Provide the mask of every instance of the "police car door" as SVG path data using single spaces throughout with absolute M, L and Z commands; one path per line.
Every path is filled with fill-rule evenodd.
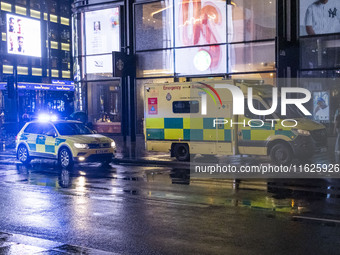
M 26 129 L 25 128 L 24 134 L 27 139 L 26 141 L 30 151 L 30 153 L 34 155 L 36 151 L 36 144 L 37 136 L 40 132 L 41 134 L 41 128 L 40 123 L 30 123 Z
M 55 128 L 50 123 L 46 123 L 44 126 L 43 132 L 44 138 L 44 149 L 46 154 L 51 154 L 49 155 L 54 156 L 56 153 L 56 149 L 55 142 L 57 134 Z

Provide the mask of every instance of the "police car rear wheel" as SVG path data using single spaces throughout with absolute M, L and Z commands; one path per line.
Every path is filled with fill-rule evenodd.
M 30 162 L 30 159 L 28 150 L 26 146 L 24 145 L 20 145 L 18 149 L 18 155 L 17 155 L 20 162 L 23 162 L 21 163 L 26 164 Z
M 63 168 L 69 168 L 73 166 L 73 161 L 71 152 L 66 148 L 63 148 L 59 153 L 58 162 L 59 160 L 59 165 Z
M 293 158 L 293 154 L 291 150 L 286 144 L 281 144 L 281 143 L 273 146 L 270 152 L 270 154 L 272 161 L 276 164 L 281 165 L 285 165 L 290 164 Z
M 190 158 L 189 148 L 187 144 L 176 144 L 174 147 L 174 156 L 175 156 L 177 160 L 182 161 L 188 161 Z

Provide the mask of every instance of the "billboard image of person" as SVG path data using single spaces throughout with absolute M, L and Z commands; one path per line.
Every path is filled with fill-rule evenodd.
M 301 17 L 304 17 L 304 28 L 302 27 L 301 35 L 307 34 L 308 35 L 326 34 L 333 33 L 340 33 L 340 4 L 338 0 L 302 0 L 300 10 Z
M 321 92 L 314 92 L 313 95 L 313 114 L 314 120 L 321 121 L 328 121 L 330 120 L 329 116 L 330 111 L 329 106 L 329 92 L 325 91 Z
M 100 21 L 95 21 L 94 24 L 94 31 L 97 32 L 101 30 L 100 23 Z
M 18 19 L 17 22 L 17 32 L 18 34 L 22 34 L 23 30 L 22 32 L 22 23 L 21 19 Z
M 10 17 L 9 20 L 9 28 L 8 32 L 14 33 L 15 31 L 15 26 L 13 25 L 15 25 L 14 21 L 14 17 Z
M 11 52 L 15 51 L 14 50 L 14 37 L 13 39 L 14 36 L 13 35 L 9 35 L 9 49 L 7 49 Z
M 22 36 L 18 36 L 18 52 L 20 53 L 24 53 L 24 37 Z
M 35 19 L 29 18 L 24 17 L 11 14 L 7 14 L 6 18 L 7 22 L 7 29 L 6 27 L 7 35 L 7 52 L 11 54 L 15 54 L 24 55 L 28 56 L 41 57 L 41 28 L 40 21 Z

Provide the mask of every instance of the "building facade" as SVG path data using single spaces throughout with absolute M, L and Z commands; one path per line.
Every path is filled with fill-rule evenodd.
M 41 112 L 55 113 L 61 116 L 66 116 L 73 112 L 74 89 L 72 72 L 71 44 L 71 1 L 65 0 L 60 1 L 50 0 L 9 0 L 1 2 L 1 24 L 2 42 L 0 46 L 0 56 L 1 60 L 0 71 L 0 112 L 5 123 L 29 120 Z M 11 80 L 14 85 L 11 89 Z
M 238 79 L 259 80 L 274 86 L 301 86 L 312 90 L 313 100 L 308 107 L 313 114 L 312 118 L 328 125 L 332 122 L 339 100 L 339 87 L 334 80 L 339 74 L 339 61 L 337 57 L 340 45 L 338 41 L 340 24 L 337 1 L 318 1 L 316 5 L 314 0 L 255 0 L 214 1 L 202 0 L 124 1 L 110 2 L 98 0 L 75 1 L 73 6 L 74 40 L 78 40 L 74 51 L 75 75 L 77 102 L 77 109 L 88 111 L 90 120 L 97 125 L 98 131 L 115 133 L 142 134 L 144 106 L 143 85 L 150 83 L 182 81 L 218 80 L 227 78 Z M 134 56 L 137 66 L 131 66 L 136 73 L 122 79 L 113 77 L 110 51 L 118 50 Z M 322 116 L 315 111 L 320 101 L 324 101 L 328 108 Z M 109 23 L 102 34 L 95 32 L 99 24 Z M 111 36 L 113 42 L 108 48 L 104 43 Z M 119 21 L 119 29 L 114 30 L 114 20 Z M 110 124 L 104 123 L 103 116 L 107 117 Z M 305 78 L 297 84 L 295 78 Z M 113 127 L 105 129 L 104 125 Z M 318 80 L 314 78 L 329 78 Z M 281 82 L 281 78 L 287 79 Z

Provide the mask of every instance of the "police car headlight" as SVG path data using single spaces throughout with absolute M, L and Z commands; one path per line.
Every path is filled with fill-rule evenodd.
M 297 135 L 308 136 L 310 135 L 310 131 L 299 129 L 293 129 L 293 130 Z
M 88 149 L 89 148 L 88 144 L 74 143 L 74 147 L 78 148 L 79 149 Z
M 116 144 L 113 140 L 111 143 L 111 147 L 114 148 L 116 147 Z

